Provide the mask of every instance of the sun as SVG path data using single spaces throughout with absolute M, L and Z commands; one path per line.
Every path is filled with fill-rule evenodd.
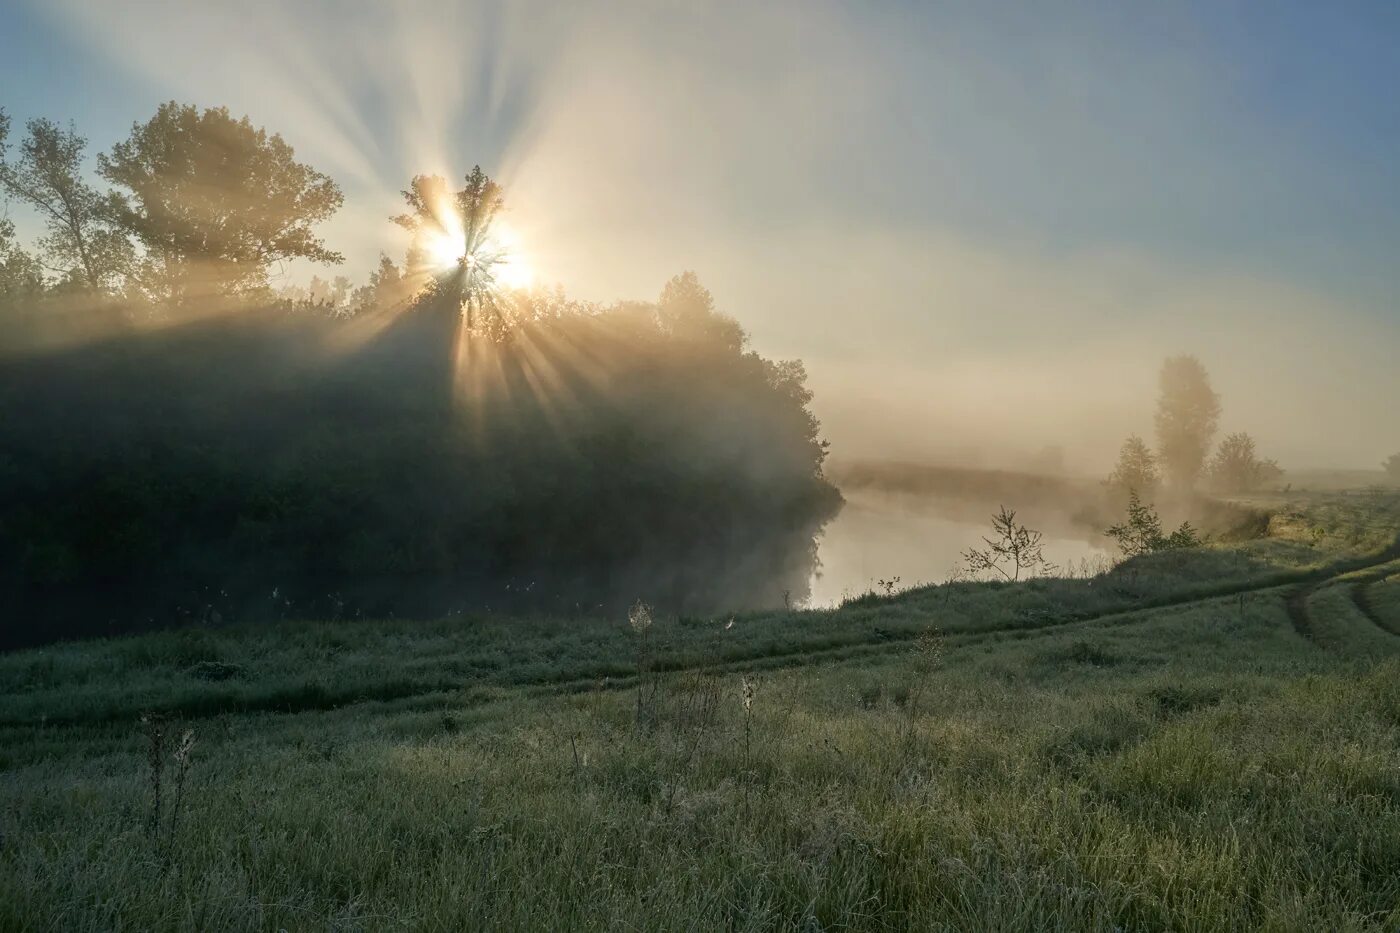
M 441 231 L 427 237 L 423 247 L 432 266 L 442 269 L 448 269 L 457 265 L 464 255 L 464 246 L 463 237 L 459 234 L 454 234 L 448 231 Z
M 428 262 L 437 269 L 446 270 L 454 268 L 464 262 L 484 261 L 489 263 L 490 279 L 496 287 L 512 290 L 528 288 L 534 281 L 534 270 L 522 250 L 519 237 L 513 229 L 503 225 L 495 225 L 471 257 L 465 254 L 464 247 L 465 236 L 461 230 L 445 229 L 433 232 L 425 238 L 423 246 Z
M 514 229 L 498 222 L 492 229 L 487 242 L 487 247 L 497 257 L 491 271 L 494 281 L 501 287 L 512 290 L 528 288 L 534 282 L 534 272 L 522 247 L 520 237 Z

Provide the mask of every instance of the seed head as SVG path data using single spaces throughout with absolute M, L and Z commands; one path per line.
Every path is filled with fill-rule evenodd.
M 646 631 L 653 623 L 651 608 L 639 599 L 630 609 L 628 615 L 628 622 L 632 629 L 640 635 Z
M 173 754 L 173 758 L 178 764 L 183 765 L 187 763 L 194 744 L 195 737 L 193 730 L 187 729 L 183 734 L 178 746 Z
M 742 701 L 744 709 L 747 713 L 751 711 L 754 698 L 755 684 L 746 677 L 742 681 Z

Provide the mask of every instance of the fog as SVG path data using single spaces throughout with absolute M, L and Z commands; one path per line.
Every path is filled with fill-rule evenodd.
M 629 300 L 655 301 L 659 285 L 691 269 L 765 361 L 803 360 L 806 379 L 770 378 L 779 395 L 804 384 L 831 456 L 827 471 L 846 496 L 846 509 L 825 530 L 811 602 L 824 606 L 897 575 L 904 585 L 942 580 L 1000 503 L 1016 506 L 1046 534 L 1049 559 L 1062 564 L 1102 555 L 1104 513 L 1087 518 L 1078 491 L 1055 503 L 1022 500 L 1024 485 L 966 494 L 849 482 L 862 465 L 900 463 L 1045 475 L 1097 490 L 1127 435 L 1151 436 L 1162 359 L 1188 353 L 1203 363 L 1222 405 L 1217 438 L 1244 430 L 1292 479 L 1323 468 L 1372 471 L 1400 444 L 1396 244 L 1400 239 L 1400 188 L 1378 152 L 1393 151 L 1397 107 L 1388 94 L 1400 70 L 1371 27 L 1303 11 L 1243 22 L 1234 12 L 1168 4 L 1127 16 L 1072 2 L 1051 18 L 1002 2 L 961 9 L 816 3 L 402 3 L 198 3 L 46 1 L 23 10 L 71 54 L 3 103 L 16 125 L 33 116 L 75 121 L 95 152 L 105 151 L 164 99 L 227 108 L 283 136 L 301 158 L 339 183 L 345 206 L 316 231 L 347 262 L 332 272 L 299 261 L 276 265 L 273 286 L 304 286 L 313 275 L 344 274 L 360 285 L 384 253 L 399 262 L 410 241 L 391 221 L 413 176 L 435 173 L 456 181 L 478 163 L 508 192 L 507 222 L 521 280 L 627 319 Z M 23 241 L 41 233 L 34 214 L 13 203 L 5 208 Z M 565 404 L 533 370 L 525 378 L 543 412 Z M 372 345 L 393 314 L 357 325 L 350 349 Z M 752 473 L 766 468 L 760 444 L 746 442 Z M 1365 67 L 1340 67 L 1341 47 Z
M 430 170 L 453 176 L 479 161 L 511 191 L 511 218 L 543 280 L 590 300 L 653 296 L 657 281 L 693 267 L 765 354 L 805 360 L 827 437 L 838 455 L 1001 463 L 1058 444 L 1072 470 L 1103 471 L 1124 433 L 1142 429 L 1163 355 L 1195 352 L 1212 372 L 1226 403 L 1225 430 L 1247 428 L 1287 466 L 1374 467 L 1396 444 L 1391 400 L 1400 394 L 1400 317 L 1392 309 L 1397 277 L 1384 246 L 1400 224 L 1393 174 L 1354 150 L 1394 121 L 1394 103 L 1375 93 L 1351 97 L 1357 126 L 1327 127 L 1324 94 L 1342 80 L 1330 59 L 1296 81 L 1287 98 L 1259 106 L 1258 75 L 1288 54 L 1284 22 L 1258 23 L 1258 60 L 1240 62 L 1209 36 L 1235 28 L 1229 17 L 1167 6 L 1126 19 L 1072 3 L 1050 22 L 1011 5 L 937 11 L 892 6 L 877 12 L 836 4 L 403 4 L 251 4 L 83 3 L 60 0 L 35 9 L 151 95 L 227 105 L 281 131 L 301 154 L 344 185 L 347 205 L 325 232 L 362 275 L 381 249 L 403 248 L 387 221 L 409 176 Z M 1312 25 L 1320 39 L 1365 43 L 1357 25 L 1326 18 Z M 66 100 L 63 114 L 86 124 L 80 100 Z

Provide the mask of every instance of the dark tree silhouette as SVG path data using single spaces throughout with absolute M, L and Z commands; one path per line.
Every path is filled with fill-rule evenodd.
M 441 176 L 415 176 L 403 194 L 410 211 L 390 218 L 414 235 L 414 248 L 420 258 L 431 249 L 431 239 L 453 240 L 454 266 L 436 282 L 439 292 L 458 302 L 470 329 L 482 311 L 496 310 L 496 268 L 507 256 L 506 250 L 493 236 L 493 224 L 505 206 L 502 190 L 478 165 L 466 176 L 463 188 L 453 191 Z

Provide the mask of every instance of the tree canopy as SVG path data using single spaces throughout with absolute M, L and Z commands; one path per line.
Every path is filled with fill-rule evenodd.
M 326 247 L 313 228 L 340 208 L 344 198 L 335 181 L 296 159 L 293 149 L 280 136 L 255 127 L 247 117 L 234 118 L 225 107 L 204 109 L 168 102 L 146 124 L 134 124 L 129 138 L 98 159 L 101 176 L 125 190 L 114 202 L 114 214 L 145 250 L 138 285 L 157 300 L 179 302 L 226 292 L 246 292 L 265 286 L 268 266 L 282 260 L 305 259 L 320 263 L 340 263 L 343 256 Z
M 0 188 L 35 210 L 47 231 L 39 244 L 41 262 L 68 284 L 99 294 L 114 291 L 129 268 L 134 253 L 125 232 L 117 227 L 113 197 L 101 193 L 83 181 L 81 165 L 87 142 L 71 128 L 65 129 L 46 119 L 30 120 L 14 161 L 7 158 L 8 119 L 0 112 Z

